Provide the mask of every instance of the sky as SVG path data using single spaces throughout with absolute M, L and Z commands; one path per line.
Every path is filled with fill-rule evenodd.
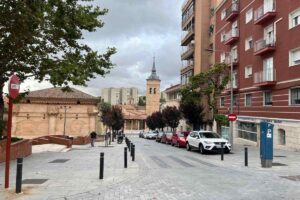
M 109 8 L 108 14 L 100 18 L 106 23 L 103 28 L 91 33 L 84 33 L 84 38 L 83 42 L 88 44 L 92 48 L 100 52 L 104 52 L 107 47 L 116 47 L 117 53 L 112 57 L 112 61 L 116 66 L 104 78 L 100 76 L 93 80 L 87 83 L 87 87 L 74 87 L 95 96 L 101 96 L 101 88 L 112 87 L 137 87 L 139 90 L 139 95 L 145 94 L 146 78 L 150 75 L 154 56 L 156 57 L 156 68 L 161 80 L 161 91 L 172 85 L 178 84 L 180 80 L 180 74 L 181 62 L 180 58 L 181 50 L 180 42 L 181 38 L 181 7 L 184 0 L 96 0 L 92 3 L 101 7 L 99 8 Z M 33 80 L 28 80 L 21 84 L 21 90 L 28 90 L 32 91 L 52 87 L 51 83 L 45 82 L 40 83 Z

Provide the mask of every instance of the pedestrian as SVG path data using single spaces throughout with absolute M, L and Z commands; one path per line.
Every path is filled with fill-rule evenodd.
M 94 144 L 97 137 L 97 135 L 95 131 L 94 131 L 90 133 L 91 145 L 91 147 L 94 147 Z

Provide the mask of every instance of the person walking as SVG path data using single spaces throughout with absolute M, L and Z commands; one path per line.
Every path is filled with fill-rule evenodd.
M 94 131 L 90 133 L 91 145 L 91 147 L 95 147 L 94 146 L 95 141 L 97 137 L 96 131 L 95 133 Z

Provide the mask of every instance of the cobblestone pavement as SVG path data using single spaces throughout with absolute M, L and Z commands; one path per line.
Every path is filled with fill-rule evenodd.
M 300 178 L 285 178 L 281 176 L 299 176 L 300 152 L 294 152 L 277 151 L 274 155 L 280 155 L 273 160 L 286 165 L 263 170 L 259 165 L 258 149 L 254 147 L 249 147 L 249 167 L 243 167 L 243 150 L 241 146 L 237 146 L 233 154 L 225 154 L 225 161 L 220 161 L 220 155 L 216 154 L 201 155 L 195 151 L 191 152 L 167 145 L 135 137 L 131 139 L 136 144 L 136 162 L 128 161 L 128 168 L 124 169 L 123 156 L 125 144 L 114 144 L 110 147 L 105 147 L 98 142 L 97 147 L 93 148 L 87 146 L 75 146 L 71 151 L 63 153 L 46 152 L 34 154 L 24 160 L 23 179 L 48 179 L 44 184 L 23 184 L 23 193 L 19 195 L 14 195 L 15 175 L 15 160 L 11 164 L 11 190 L 3 190 L 4 163 L 0 164 L 0 199 L 38 200 L 42 199 L 57 200 L 97 199 L 104 200 L 124 199 L 135 200 L 144 200 L 198 199 L 221 199 L 225 200 L 240 199 L 272 200 L 281 199 L 299 199 L 300 193 Z M 99 180 L 99 152 L 105 152 L 105 163 L 104 180 Z M 56 159 L 70 159 L 63 163 L 48 163 Z

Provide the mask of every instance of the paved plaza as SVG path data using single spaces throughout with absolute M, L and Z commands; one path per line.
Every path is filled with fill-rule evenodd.
M 11 162 L 10 190 L 4 190 L 4 163 L 0 163 L 0 199 L 40 200 L 47 199 L 51 200 L 82 199 L 102 199 L 117 200 L 126 199 L 130 200 L 187 199 L 191 200 L 208 199 L 221 199 L 225 200 L 240 199 L 270 200 L 283 199 L 299 199 L 300 193 L 300 152 L 275 151 L 274 163 L 282 166 L 275 166 L 270 169 L 262 169 L 259 162 L 258 149 L 254 147 L 249 147 L 249 167 L 243 167 L 243 146 L 235 146 L 234 153 L 225 155 L 225 160 L 221 162 L 219 154 L 200 155 L 197 151 L 188 152 L 183 148 L 178 148 L 148 140 L 132 137 L 131 140 L 136 144 L 136 162 L 128 161 L 128 168 L 124 169 L 123 157 L 125 144 L 112 143 L 111 147 L 104 147 L 104 143 L 97 143 L 93 149 L 89 145 L 81 146 L 73 146 L 73 149 L 67 152 L 48 152 L 36 153 L 24 159 L 23 174 L 23 193 L 18 195 L 14 194 L 16 161 Z M 99 181 L 99 152 L 105 152 L 105 164 L 104 179 Z M 32 181 L 27 179 L 37 179 Z

